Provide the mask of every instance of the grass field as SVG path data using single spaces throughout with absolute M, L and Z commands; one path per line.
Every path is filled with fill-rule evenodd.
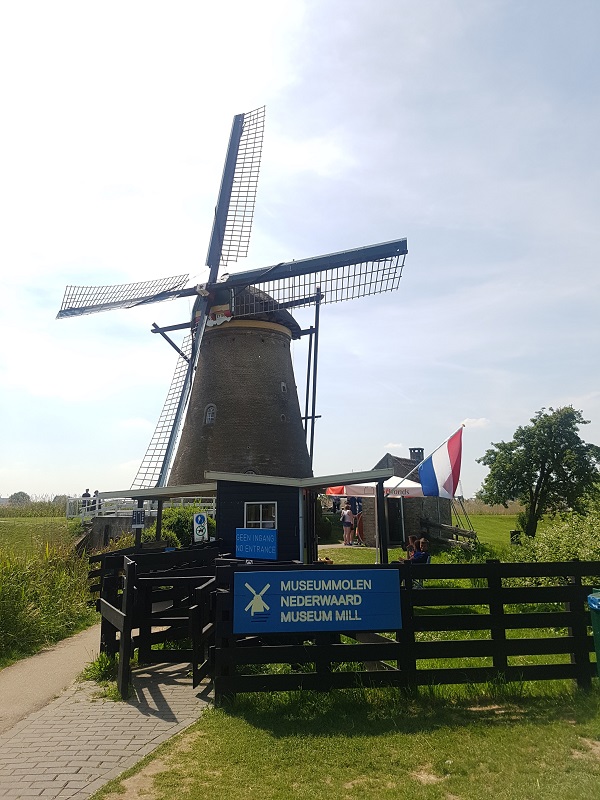
M 516 515 L 500 514 L 496 515 L 484 514 L 470 515 L 470 519 L 479 539 L 482 543 L 490 545 L 494 547 L 504 547 L 510 545 L 510 531 L 516 528 Z M 325 543 L 338 543 L 342 541 L 342 536 L 341 525 L 337 525 L 337 518 L 334 522 L 331 540 Z
M 600 781 L 600 692 L 573 693 L 566 687 L 533 697 L 490 697 L 480 690 L 469 697 L 457 697 L 434 690 L 412 697 L 393 690 L 351 690 L 321 694 L 309 692 L 242 696 L 228 708 L 208 711 L 193 727 L 165 745 L 122 778 L 111 783 L 93 798 L 135 798 L 203 800 L 213 795 L 234 800 L 378 800 L 382 798 L 409 800 L 554 800 L 597 800 Z
M 15 553 L 24 553 L 33 552 L 48 543 L 54 545 L 63 543 L 68 540 L 67 518 L 24 517 L 0 518 L 0 551 Z
M 516 515 L 482 515 L 469 516 L 471 521 L 480 541 L 485 544 L 495 547 L 504 547 L 510 545 L 510 531 L 516 529 Z

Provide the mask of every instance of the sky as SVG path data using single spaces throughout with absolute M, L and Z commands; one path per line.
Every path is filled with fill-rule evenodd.
M 288 0 L 197 2 L 22 2 L 0 5 L 0 419 L 0 497 L 22 490 L 35 497 L 129 488 L 162 408 L 177 356 L 150 328 L 189 319 L 189 300 L 56 321 L 65 285 L 108 285 L 186 274 L 196 283 L 207 278 L 205 259 L 232 116 L 266 104 L 265 140 L 250 252 L 231 272 L 407 237 L 409 251 L 399 291 L 322 308 L 314 472 L 321 475 L 370 470 L 387 451 L 407 458 L 409 446 L 432 451 L 464 422 L 462 494 L 471 498 L 487 473 L 477 461 L 492 443 L 507 440 L 540 409 L 573 404 L 591 423 L 580 430 L 583 439 L 600 445 L 599 300 L 600 5 L 594 0 Z M 305 343 L 292 344 L 301 397 L 305 373 Z

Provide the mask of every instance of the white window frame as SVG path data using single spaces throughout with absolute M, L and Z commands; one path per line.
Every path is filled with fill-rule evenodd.
M 277 529 L 277 518 L 278 516 L 277 501 L 252 501 L 244 503 L 244 525 L 246 528 L 265 529 L 274 530 L 272 529 Z M 266 505 L 274 506 L 275 514 L 274 524 L 271 528 L 271 525 L 267 526 L 263 524 L 263 511 L 262 507 Z M 248 521 L 248 506 L 260 506 L 260 517 L 258 526 L 255 522 L 249 523 Z

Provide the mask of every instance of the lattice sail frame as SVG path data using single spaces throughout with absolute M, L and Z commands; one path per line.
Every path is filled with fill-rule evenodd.
M 149 281 L 107 286 L 67 286 L 57 319 L 94 313 L 102 311 L 133 307 L 141 304 L 158 302 L 173 299 L 178 296 L 177 291 L 183 288 L 188 282 L 189 275 L 179 275 Z
M 154 488 L 157 484 L 164 460 L 188 370 L 188 362 L 183 357 L 179 356 L 168 393 L 152 437 L 132 485 L 130 489 L 137 489 Z M 192 349 L 192 336 L 188 335 L 183 341 L 180 348 L 189 360 Z
M 253 216 L 255 207 L 264 132 L 265 106 L 243 114 L 243 127 L 238 150 L 231 194 L 221 245 L 220 267 L 236 262 L 241 258 L 245 258 L 248 253 Z
M 316 272 L 290 276 L 272 281 L 256 281 L 251 284 L 253 292 L 249 293 L 234 289 L 235 304 L 235 316 L 246 316 L 279 308 L 292 307 L 298 308 L 313 305 L 316 301 L 319 292 L 321 304 L 330 304 L 396 290 L 401 280 L 406 254 L 400 254 L 386 258 L 321 270 Z

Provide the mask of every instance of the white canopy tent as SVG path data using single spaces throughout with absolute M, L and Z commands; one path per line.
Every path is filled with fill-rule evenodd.
M 395 498 L 423 497 L 423 492 L 420 484 L 410 480 L 397 477 L 393 477 L 384 481 L 384 496 Z M 348 484 L 341 486 L 328 487 L 326 494 L 330 496 L 336 496 L 375 497 L 377 483 Z

